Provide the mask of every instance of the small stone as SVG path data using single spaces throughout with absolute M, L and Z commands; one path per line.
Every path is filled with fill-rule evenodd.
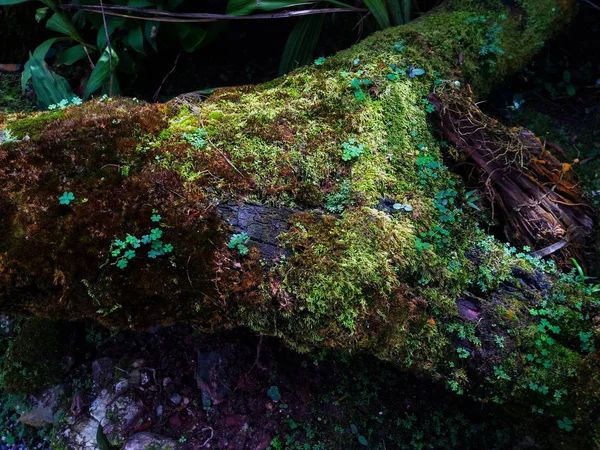
M 157 406 L 156 410 L 156 414 L 158 417 L 162 416 L 163 412 L 163 407 L 164 406 L 160 405 L 158 406 Z
M 170 396 L 170 400 L 173 404 L 177 405 L 182 402 L 182 398 L 180 395 L 176 394 L 171 397 Z
M 155 448 L 163 450 L 173 450 L 177 448 L 176 442 L 172 439 L 152 433 L 145 432 L 143 433 L 139 433 L 133 436 L 126 444 L 123 450 L 145 450 L 151 448 Z
M 30 410 L 24 413 L 19 417 L 19 421 L 27 425 L 34 427 L 43 427 L 54 423 L 54 416 L 58 409 L 58 401 L 64 392 L 64 388 L 61 386 L 56 386 L 45 391 L 42 395 L 40 401 Z
M 132 366 L 134 369 L 138 369 L 145 366 L 146 365 L 146 361 L 143 359 L 137 359 L 139 360 L 135 360 L 132 364 Z

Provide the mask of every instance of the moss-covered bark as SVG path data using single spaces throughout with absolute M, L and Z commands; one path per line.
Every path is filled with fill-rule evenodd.
M 508 404 L 521 417 L 540 417 L 552 423 L 565 416 L 581 424 L 592 424 L 599 394 L 594 347 L 599 329 L 591 323 L 599 308 L 591 288 L 558 273 L 552 266 L 488 238 L 479 226 L 462 180 L 445 168 L 441 154 L 455 151 L 440 142 L 426 116 L 433 106 L 425 99 L 431 90 L 462 90 L 468 80 L 479 95 L 506 74 L 523 65 L 573 13 L 574 2 L 559 0 L 522 0 L 510 9 L 497 2 L 464 1 L 456 1 L 409 25 L 380 32 L 332 58 L 263 85 L 219 90 L 202 103 L 188 95 L 164 105 L 144 105 L 131 100 L 100 100 L 42 115 L 6 118 L 4 126 L 19 138 L 31 137 L 0 147 L 0 310 L 74 319 L 90 316 L 108 325 L 140 328 L 166 322 L 191 321 L 207 330 L 240 326 L 278 336 L 299 350 L 322 346 L 369 352 L 445 383 L 451 389 L 487 401 Z

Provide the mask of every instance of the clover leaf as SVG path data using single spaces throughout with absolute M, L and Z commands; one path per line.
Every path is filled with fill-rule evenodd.
M 74 194 L 71 192 L 69 192 L 65 191 L 59 198 L 59 203 L 62 205 L 69 205 L 71 201 L 73 201 L 75 198 Z
M 568 432 L 573 430 L 574 429 L 572 425 L 573 423 L 569 418 L 565 417 L 564 416 L 562 420 L 559 419 L 557 422 L 560 429 L 563 429 Z
M 161 238 L 163 233 L 159 228 L 155 228 L 151 230 L 150 234 L 150 238 L 153 240 L 157 240 Z

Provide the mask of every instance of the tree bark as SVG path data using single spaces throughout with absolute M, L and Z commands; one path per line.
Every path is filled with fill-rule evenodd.
M 221 89 L 204 101 L 186 95 L 168 104 L 148 105 L 125 99 L 97 100 L 42 115 L 4 118 L 4 126 L 21 140 L 0 147 L 0 310 L 58 318 L 93 318 L 109 326 L 145 328 L 161 323 L 194 322 L 206 331 L 241 326 L 275 336 L 299 350 L 327 347 L 368 352 L 480 399 L 514 405 L 520 417 L 527 417 L 534 402 L 549 419 L 568 410 L 571 418 L 592 427 L 599 390 L 593 375 L 599 357 L 591 350 L 599 329 L 593 321 L 599 310 L 589 289 L 562 276 L 540 261 L 502 245 L 482 232 L 465 196 L 464 182 L 444 167 L 440 142 L 427 118 L 433 104 L 443 132 L 458 149 L 468 154 L 489 177 L 496 201 L 503 208 L 511 237 L 538 250 L 576 229 L 572 243 L 582 245 L 592 232 L 591 213 L 581 200 L 570 171 L 545 152 L 527 130 L 512 131 L 495 124 L 482 132 L 472 124 L 491 122 L 472 105 L 466 81 L 481 95 L 500 78 L 524 65 L 573 14 L 574 2 L 562 0 L 525 0 L 508 9 L 501 1 L 487 2 L 485 11 L 468 1 L 453 1 L 416 22 L 377 33 L 349 50 L 264 85 Z M 540 372 L 524 357 L 541 351 L 536 344 L 549 347 L 546 368 Z M 519 166 L 502 149 L 506 141 L 526 148 Z M 545 394 L 527 388 L 542 378 Z M 581 348 L 578 335 L 589 331 L 588 346 Z M 557 389 L 568 406 L 551 401 Z M 465 128 L 463 111 L 471 118 Z

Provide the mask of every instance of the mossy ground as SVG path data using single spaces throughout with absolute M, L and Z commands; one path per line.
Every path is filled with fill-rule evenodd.
M 65 370 L 61 367 L 61 355 L 58 338 L 60 324 L 50 320 L 38 318 L 32 318 L 24 323 L 21 331 L 8 350 L 2 364 L 0 375 L 0 383 L 3 389 L 12 394 L 32 394 L 38 392 L 42 389 L 60 383 Z
M 453 390 L 487 402 L 516 404 L 519 414 L 540 414 L 555 420 L 556 392 L 578 383 L 578 369 L 591 363 L 590 351 L 582 348 L 578 333 L 588 333 L 599 306 L 591 289 L 514 249 L 506 248 L 478 228 L 475 208 L 469 207 L 464 182 L 445 168 L 443 155 L 453 151 L 440 141 L 426 116 L 431 107 L 424 98 L 433 89 L 466 89 L 465 76 L 480 94 L 502 76 L 523 64 L 572 12 L 572 2 L 532 0 L 513 12 L 499 5 L 493 17 L 472 2 L 452 2 L 459 10 L 441 10 L 407 26 L 379 32 L 349 50 L 261 86 L 223 89 L 201 103 L 182 99 L 166 105 L 147 105 L 128 100 L 97 101 L 32 118 L 7 117 L 3 126 L 32 139 L 2 146 L 0 180 L 6 186 L 0 196 L 0 227 L 7 237 L 0 241 L 0 304 L 3 309 L 69 318 L 92 317 L 110 325 L 139 328 L 183 319 L 196 323 L 206 330 L 243 326 L 274 336 L 303 351 L 316 346 L 366 351 L 444 383 Z M 245 256 L 227 246 L 229 231 L 214 209 L 217 200 L 232 199 L 302 209 L 280 241 L 288 256 L 265 262 L 254 248 Z M 174 252 L 155 258 L 131 244 L 133 255 L 127 262 L 117 250 L 117 241 L 140 240 L 156 228 Z M 469 291 L 482 300 L 483 326 L 460 317 L 455 300 Z M 585 401 L 563 393 L 558 396 L 570 418 L 584 423 L 593 415 Z M 552 292 L 535 286 L 521 286 L 515 268 L 556 286 Z M 333 198 L 342 198 L 336 216 L 323 214 Z M 344 143 L 359 148 L 358 154 L 344 160 Z M 556 332 L 558 317 L 571 317 L 568 329 Z M 62 206 L 58 198 L 65 192 L 74 193 L 74 202 Z M 394 206 L 382 209 L 382 199 Z

